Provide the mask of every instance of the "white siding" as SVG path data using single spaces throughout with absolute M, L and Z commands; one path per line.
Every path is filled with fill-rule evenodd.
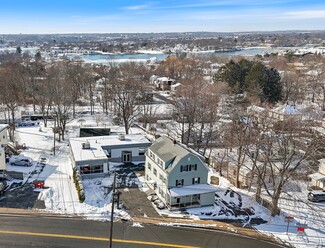
M 122 151 L 131 151 L 132 153 L 132 157 L 137 156 L 139 156 L 139 148 L 137 147 L 133 148 L 126 148 L 114 149 L 116 148 L 111 149 L 111 158 L 121 158 Z
M 3 148 L 0 148 L 0 170 L 6 170 L 5 153 L 5 152 Z
M 3 147 L 7 145 L 9 141 L 7 129 L 6 128 L 4 129 L 0 132 L 0 146 Z

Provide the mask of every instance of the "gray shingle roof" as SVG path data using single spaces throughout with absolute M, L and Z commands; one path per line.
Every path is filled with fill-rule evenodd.
M 170 138 L 163 136 L 159 138 L 158 138 L 152 146 L 150 146 L 150 150 L 154 153 L 161 159 L 165 162 L 167 162 L 177 157 L 181 158 L 185 156 L 190 153 L 189 151 L 180 145 L 176 143 L 176 145 Z

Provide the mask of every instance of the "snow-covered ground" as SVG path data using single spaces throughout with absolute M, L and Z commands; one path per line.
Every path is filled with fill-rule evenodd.
M 156 209 L 162 216 L 179 217 L 185 217 L 195 219 L 235 220 L 240 219 L 243 226 L 249 225 L 252 219 L 264 219 L 267 223 L 255 226 L 258 231 L 277 237 L 299 247 L 325 247 L 325 234 L 323 230 L 325 225 L 325 203 L 312 203 L 307 201 L 307 186 L 302 184 L 287 190 L 288 194 L 282 196 L 280 203 L 281 215 L 276 217 L 270 217 L 269 211 L 256 202 L 252 193 L 234 187 L 226 180 L 221 177 L 216 193 L 216 205 L 209 207 L 188 209 L 186 213 Z M 24 173 L 24 177 L 31 182 L 36 179 L 45 180 L 45 188 L 40 190 L 39 199 L 45 202 L 45 211 L 70 215 L 79 215 L 89 219 L 106 220 L 110 218 L 111 204 L 111 189 L 113 178 L 108 175 L 102 178 L 83 180 L 86 198 L 84 203 L 79 202 L 76 189 L 72 177 L 72 169 L 67 142 L 56 142 L 56 154 L 53 156 L 53 135 L 52 128 L 26 127 L 17 128 L 16 137 L 19 144 L 25 143 L 27 147 L 21 154 L 34 160 L 33 166 L 29 167 L 12 166 L 8 165 L 8 170 L 16 170 Z M 98 115 L 93 118 L 86 114 L 84 116 L 80 116 L 68 124 L 67 138 L 77 136 L 77 126 L 97 126 L 104 122 L 110 125 L 111 123 L 103 117 Z M 40 156 L 47 157 L 46 165 L 40 173 L 29 173 L 36 170 Z M 115 217 L 130 218 L 127 212 L 123 210 L 115 210 Z M 298 233 L 296 222 L 308 225 L 304 233 Z M 149 189 L 143 183 L 143 177 L 134 183 L 139 185 L 141 190 L 145 192 Z M 289 223 L 288 233 L 285 216 L 294 216 L 294 221 Z M 131 133 L 142 132 L 138 129 L 132 128 Z M 123 131 L 123 127 L 114 127 L 113 130 Z M 218 176 L 216 172 L 211 169 L 211 175 Z

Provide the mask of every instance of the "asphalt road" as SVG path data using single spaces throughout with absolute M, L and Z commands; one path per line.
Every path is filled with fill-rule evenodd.
M 99 248 L 104 247 L 109 247 L 109 238 L 110 222 L 104 222 L 88 221 L 83 219 L 54 217 L 15 215 L 8 215 L 0 214 L 0 247 L 9 247 L 13 248 L 18 247 L 66 247 L 88 248 L 93 247 Z M 226 233 L 197 229 L 178 228 L 165 226 L 142 225 L 142 227 L 129 223 L 114 223 L 113 238 L 113 243 L 112 247 L 117 248 L 123 247 L 127 248 L 150 247 L 168 247 L 191 248 L 195 247 L 210 248 L 243 248 L 247 247 L 252 248 L 258 247 L 268 248 L 281 247 L 273 244 L 258 240 L 246 238 L 238 235 L 231 235 Z

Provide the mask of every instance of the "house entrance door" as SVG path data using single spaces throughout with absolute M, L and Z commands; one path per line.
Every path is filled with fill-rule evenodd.
M 130 151 L 122 151 L 122 162 L 124 163 L 128 163 L 132 161 L 132 152 Z

